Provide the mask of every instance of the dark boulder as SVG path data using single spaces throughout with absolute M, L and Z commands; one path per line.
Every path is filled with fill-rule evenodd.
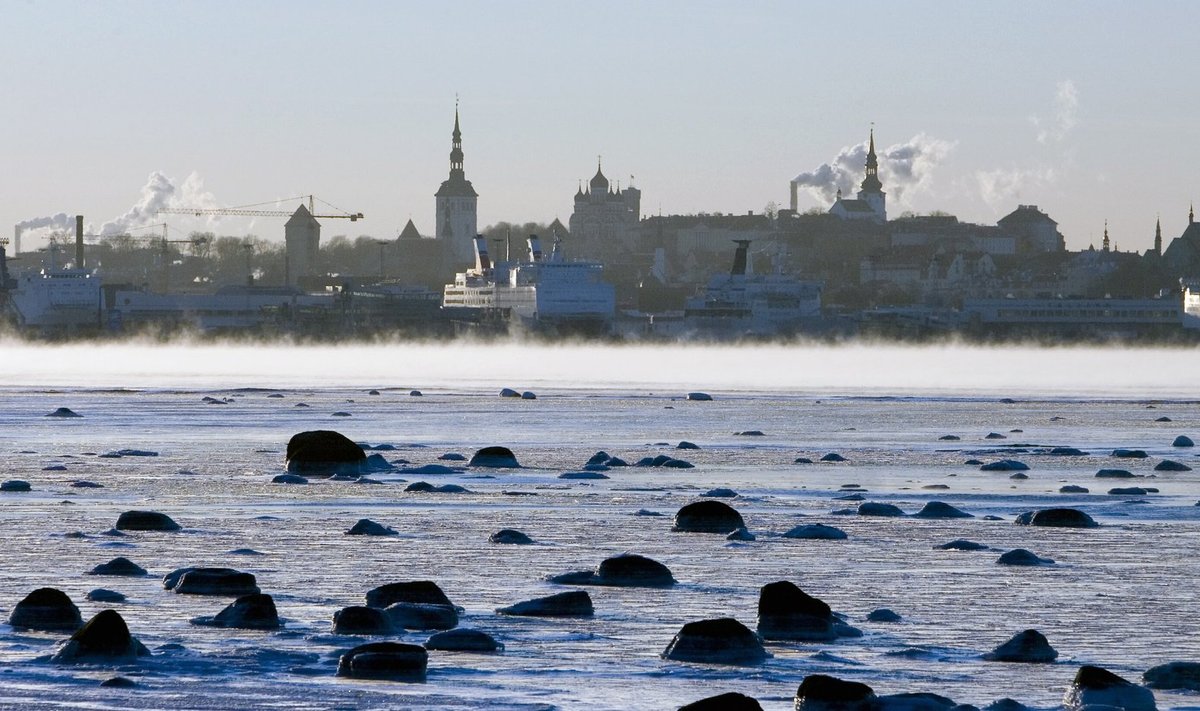
M 483 653 L 501 651 L 505 646 L 498 642 L 490 635 L 481 631 L 471 629 L 459 628 L 436 633 L 429 638 L 424 646 L 427 650 L 446 651 L 479 652 Z
M 873 502 L 867 502 L 860 504 L 856 513 L 861 516 L 890 517 L 903 517 L 905 514 L 901 509 L 894 505 L 885 503 Z
M 149 573 L 143 568 L 124 557 L 117 557 L 106 563 L 100 564 L 94 567 L 88 574 L 91 575 L 114 576 L 145 576 Z
M 1006 439 L 1008 438 L 1004 435 L 996 432 L 992 432 L 985 435 L 984 439 L 995 440 L 1002 439 Z
M 80 611 L 65 593 L 55 588 L 37 588 L 14 606 L 7 621 L 12 627 L 48 631 L 76 631 L 83 623 Z
M 436 486 L 430 483 L 422 481 L 414 482 L 405 487 L 404 492 L 420 493 L 426 493 L 435 492 L 437 488 Z
M 458 614 L 453 606 L 417 603 L 399 602 L 388 606 L 384 611 L 395 628 L 413 630 L 445 630 L 455 628 L 458 623 Z
M 819 461 L 824 462 L 843 462 L 847 461 L 845 457 L 837 453 L 828 453 L 821 457 Z
M 701 448 L 697 445 L 689 441 L 681 441 L 677 444 L 676 449 L 693 450 L 697 450 Z
M 9 492 L 20 493 L 32 491 L 32 488 L 29 482 L 22 480 L 7 480 L 0 483 L 0 492 Z
M 728 488 L 713 488 L 701 495 L 716 498 L 735 498 L 739 495 L 735 490 Z
M 583 571 L 575 573 L 569 573 L 551 578 L 551 582 L 562 584 L 577 584 L 622 587 L 670 587 L 676 582 L 670 571 L 665 565 L 647 557 L 635 554 L 624 554 L 604 559 L 595 571 Z
M 879 608 L 870 612 L 867 616 L 867 620 L 873 622 L 880 622 L 891 623 L 900 622 L 902 618 L 899 614 L 887 608 Z
M 101 588 L 97 588 L 90 591 L 85 595 L 86 599 L 92 602 L 117 603 L 125 602 L 127 598 L 125 594 L 113 590 Z
M 360 519 L 349 529 L 345 531 L 345 535 L 387 536 L 398 535 L 398 532 L 391 528 L 370 520 L 371 519 Z
M 984 708 L 983 711 L 1030 711 L 1029 707 L 1009 697 L 1006 697 L 993 702 Z
M 687 395 L 687 400 L 692 401 L 712 401 L 713 399 L 711 395 L 703 392 L 689 392 Z
M 718 618 L 687 623 L 674 637 L 662 654 L 665 659 L 676 661 L 739 665 L 761 664 L 768 656 L 758 636 L 743 624 L 732 618 Z
M 610 479 L 607 475 L 597 471 L 578 471 L 574 472 L 565 472 L 557 478 L 567 480 L 599 480 Z
M 678 711 L 762 711 L 761 705 L 752 697 L 735 692 L 729 692 L 702 699 L 679 707 Z
M 926 503 L 922 509 L 913 515 L 914 517 L 932 519 L 946 519 L 973 518 L 974 516 L 951 505 L 938 501 L 931 501 Z
M 509 448 L 501 446 L 489 446 L 477 450 L 467 465 L 474 467 L 501 468 L 521 468 L 514 454 Z
M 81 418 L 83 416 L 66 407 L 60 407 L 52 412 L 46 414 L 44 417 L 61 418 Z
M 1030 663 L 1051 663 L 1058 657 L 1058 653 L 1049 643 L 1045 636 L 1033 629 L 1028 629 L 1017 634 L 990 652 L 983 655 L 983 659 L 990 661 Z
M 1047 454 L 1054 456 L 1086 456 L 1087 452 L 1077 448 L 1071 447 L 1060 447 L 1052 447 Z
M 1023 566 L 1029 566 L 1050 565 L 1054 563 L 1053 559 L 1043 558 L 1026 549 L 1014 549 L 1004 553 L 998 558 L 997 563 L 1002 565 Z
M 831 641 L 838 636 L 834 626 L 836 621 L 829 606 L 822 601 L 807 594 L 796 585 L 788 581 L 777 581 L 763 586 L 759 592 L 757 632 L 765 640 Z
M 1146 686 L 1153 689 L 1200 691 L 1200 663 L 1192 662 L 1171 662 L 1150 668 L 1142 675 Z
M 783 537 L 788 538 L 818 540 L 844 540 L 848 537 L 845 531 L 835 527 L 822 524 L 810 524 L 797 526 L 784 533 Z
M 115 526 L 117 530 L 152 531 L 179 531 L 182 527 L 168 516 L 159 512 L 134 510 L 124 512 L 119 516 Z
M 528 535 L 520 531 L 513 529 L 503 529 L 492 534 L 488 540 L 493 543 L 500 544 L 529 545 L 535 542 Z
M 1100 667 L 1085 665 L 1080 668 L 1064 696 L 1063 707 L 1065 711 L 1080 711 L 1089 706 L 1103 706 L 1119 708 L 1125 711 L 1156 711 L 1155 697 L 1152 692 Z
M 425 648 L 418 645 L 389 642 L 377 642 L 356 646 L 340 657 L 337 669 L 337 676 L 353 678 L 411 682 L 425 682 L 428 659 L 428 654 Z
M 934 546 L 934 549 L 939 550 L 972 551 L 988 550 L 990 548 L 983 544 L 964 539 L 956 539 L 947 543 Z
M 960 441 L 961 437 L 952 434 L 950 435 L 945 435 L 938 437 L 938 441 Z
M 1143 496 L 1150 493 L 1148 489 L 1137 487 L 1116 487 L 1108 490 L 1108 495 L 1131 496 Z
M 272 596 L 260 593 L 240 597 L 212 617 L 200 617 L 190 620 L 193 624 L 226 628 L 253 629 L 279 629 L 281 625 Z
M 762 437 L 766 436 L 764 432 L 760 430 L 747 430 L 745 431 L 735 432 L 734 434 L 735 436 L 758 437 Z
M 286 462 L 287 470 L 292 473 L 323 475 L 342 473 L 349 474 L 360 473 L 366 457 L 362 447 L 338 432 L 329 430 L 316 430 L 297 433 L 290 438 L 286 451 Z
M 434 581 L 423 581 L 410 581 L 391 583 L 374 588 L 366 593 L 366 604 L 371 607 L 384 608 L 399 602 L 452 606 L 451 601 Z
M 1059 488 L 1059 493 L 1080 494 L 1084 494 L 1089 493 L 1089 489 L 1085 487 L 1074 485 L 1065 485 Z
M 1009 459 L 1005 459 L 985 464 L 979 467 L 981 471 L 1025 471 L 1029 470 L 1029 466 L 1020 461 Z
M 874 705 L 876 711 L 949 711 L 958 706 L 954 701 L 946 697 L 935 694 L 923 692 L 910 692 L 908 693 L 891 694 L 878 697 Z
M 382 610 L 374 607 L 362 606 L 350 606 L 337 611 L 333 614 L 333 633 L 345 635 L 388 635 L 395 634 L 396 630 L 389 616 Z
M 807 675 L 798 686 L 794 701 L 795 711 L 873 711 L 873 704 L 877 697 L 870 687 L 862 683 L 847 681 L 821 674 Z
M 1154 466 L 1154 471 L 1162 471 L 1179 472 L 1192 471 L 1191 467 L 1179 462 L 1172 460 L 1163 460 Z
M 164 577 L 164 588 L 180 594 L 187 594 L 238 597 L 261 593 L 253 574 L 226 568 L 188 567 L 173 571 Z
M 503 398 L 520 398 L 520 393 L 510 388 L 505 387 L 500 391 L 499 396 Z
M 1099 525 L 1087 514 L 1077 509 L 1069 508 L 1052 508 L 1031 512 L 1027 512 L 1018 516 L 1015 522 L 1020 525 L 1027 525 L 1045 527 L 1087 528 L 1093 528 Z
M 1128 470 L 1118 469 L 1100 469 L 1095 476 L 1097 478 L 1134 478 L 1134 474 Z
M 711 500 L 704 500 L 688 504 L 679 509 L 675 516 L 672 530 L 679 532 L 698 532 L 726 534 L 736 529 L 745 527 L 745 522 L 739 513 L 729 505 L 719 501 Z
M 585 466 L 606 464 L 612 457 L 605 451 L 601 450 L 592 455 L 585 463 Z
M 514 616 L 554 617 L 590 617 L 594 615 L 594 610 L 591 599 L 586 591 L 568 591 L 553 595 L 532 599 L 497 609 L 496 613 Z
M 1114 450 L 1110 456 L 1117 458 L 1144 459 L 1148 457 L 1147 453 L 1144 450 L 1119 448 Z
M 126 624 L 120 614 L 113 610 L 103 610 L 92 618 L 72 635 L 70 639 L 53 655 L 52 661 L 60 663 L 96 663 L 132 661 L 141 656 L 149 656 L 149 650 L 136 639 L 132 637 Z
M 1195 446 L 1192 439 L 1184 435 L 1180 435 L 1175 438 L 1172 443 L 1172 447 L 1186 448 Z
M 106 688 L 118 688 L 122 689 L 135 688 L 137 687 L 137 683 L 127 677 L 117 676 L 105 680 L 100 683 L 100 686 Z
M 300 475 L 296 474 L 284 473 L 276 476 L 272 478 L 271 483 L 280 484 L 309 484 L 308 479 Z

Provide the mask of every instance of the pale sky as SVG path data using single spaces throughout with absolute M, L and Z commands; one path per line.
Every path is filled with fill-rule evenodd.
M 944 210 L 966 221 L 990 224 L 1020 204 L 1036 204 L 1058 222 L 1071 250 L 1099 244 L 1106 220 L 1118 248 L 1148 250 L 1159 213 L 1167 242 L 1185 228 L 1189 203 L 1200 200 L 1200 95 L 1195 84 L 1200 61 L 1200 2 L 1050 2 L 563 2 L 73 2 L 4 0 L 0 66 L 0 237 L 11 237 L 13 224 L 58 213 L 83 214 L 92 226 L 160 222 L 164 219 L 130 214 L 151 174 L 159 171 L 177 190 L 172 203 L 234 206 L 311 193 L 339 207 L 367 215 L 363 222 L 325 221 L 322 235 L 394 237 L 410 216 L 424 235 L 434 231 L 434 193 L 447 174 L 455 96 L 460 97 L 466 173 L 479 193 L 479 222 L 568 220 L 578 180 L 591 178 L 600 154 L 608 178 L 643 190 L 643 215 L 761 211 L 770 200 L 787 207 L 789 180 L 818 169 L 864 141 L 873 122 L 879 150 L 916 151 L 910 176 L 881 171 L 890 214 Z M 261 218 L 252 224 L 228 218 L 210 226 L 194 218 L 170 216 L 171 227 L 282 239 L 283 219 Z M 800 209 L 829 206 L 812 191 L 801 191 Z

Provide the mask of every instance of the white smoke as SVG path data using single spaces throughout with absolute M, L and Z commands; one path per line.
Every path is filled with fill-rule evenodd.
M 1002 168 L 986 171 L 978 171 L 975 175 L 983 200 L 994 210 L 1007 209 L 1027 196 L 1038 194 L 1057 180 L 1058 174 L 1053 168 L 1045 166 L 1030 168 Z
M 130 230 L 164 220 L 156 211 L 165 208 L 216 208 L 220 206 L 213 194 L 204 188 L 204 181 L 198 173 L 192 171 L 178 188 L 171 179 L 161 172 L 155 171 L 149 175 L 146 183 L 141 189 L 141 198 L 123 214 L 103 223 L 97 231 L 89 223 L 87 232 L 107 236 L 126 233 Z M 44 230 L 74 231 L 75 217 L 66 213 L 59 213 L 55 215 L 35 218 L 17 223 L 16 227 L 26 234 Z M 209 217 L 209 222 L 216 218 Z
M 956 144 L 920 133 L 904 143 L 893 145 L 877 152 L 880 178 L 889 197 L 901 203 L 907 203 L 912 196 L 930 188 L 935 170 Z M 857 145 L 843 148 L 833 160 L 823 164 L 814 170 L 797 175 L 792 182 L 815 198 L 828 203 L 835 199 L 839 190 L 846 196 L 854 195 L 863 178 L 869 143 L 864 142 Z
M 1042 119 L 1035 115 L 1029 118 L 1037 130 L 1037 139 L 1039 143 L 1045 144 L 1062 141 L 1078 123 L 1077 116 L 1079 104 L 1078 93 L 1074 84 L 1071 80 L 1063 80 L 1057 84 L 1052 118 L 1048 120 Z
M 157 218 L 157 210 L 171 206 L 171 199 L 176 193 L 176 188 L 169 178 L 159 171 L 151 173 L 146 184 L 141 191 L 141 199 L 124 214 L 101 225 L 98 234 L 103 236 L 127 233 L 130 229 L 148 224 Z

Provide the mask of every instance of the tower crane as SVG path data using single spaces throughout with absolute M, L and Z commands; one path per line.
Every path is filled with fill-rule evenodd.
M 365 218 L 362 212 L 353 213 L 345 211 L 322 200 L 319 201 L 341 214 L 316 214 L 314 202 L 318 200 L 312 195 L 308 195 L 248 205 L 223 208 L 162 208 L 157 210 L 157 214 L 182 214 L 198 216 L 210 215 L 219 216 L 268 217 L 290 217 L 294 212 L 275 209 L 264 209 L 263 206 L 276 204 L 294 200 L 307 200 L 308 210 L 312 217 L 322 219 L 331 218 L 348 219 L 353 222 Z

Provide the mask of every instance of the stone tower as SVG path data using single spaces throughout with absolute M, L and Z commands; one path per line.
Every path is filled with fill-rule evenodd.
M 320 239 L 320 225 L 305 206 L 301 204 L 285 224 L 285 241 L 287 272 L 287 284 L 293 286 L 297 284 L 299 279 L 315 275 Z
M 458 110 L 456 105 L 454 127 L 452 135 L 452 149 L 450 153 L 450 170 L 448 179 L 442 183 L 436 194 L 436 239 L 443 241 L 443 252 L 457 264 L 470 264 L 473 260 L 473 241 L 477 233 L 477 195 L 470 181 L 466 180 L 463 164 L 464 154 L 462 148 Z

